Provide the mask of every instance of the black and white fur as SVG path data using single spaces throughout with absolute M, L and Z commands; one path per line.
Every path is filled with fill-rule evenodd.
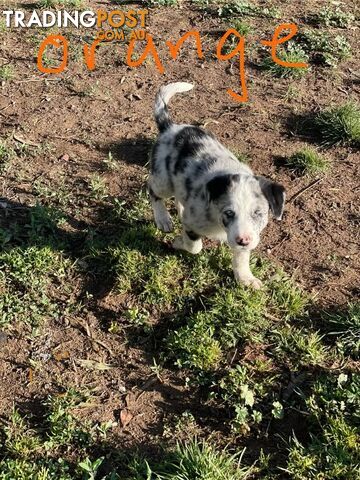
M 174 196 L 179 216 L 182 222 L 182 235 L 175 238 L 173 245 L 175 249 L 182 249 L 197 255 L 202 249 L 202 237 L 226 241 L 233 251 L 233 269 L 236 280 L 259 289 L 262 282 L 252 274 L 249 264 L 250 252 L 259 244 L 261 232 L 267 224 L 269 208 L 276 219 L 281 219 L 285 200 L 285 191 L 284 187 L 263 177 L 255 176 L 247 165 L 238 161 L 234 155 L 216 140 L 212 134 L 198 127 L 184 124 L 180 125 L 174 124 L 169 117 L 167 103 L 174 94 L 191 90 L 194 85 L 180 82 L 163 86 L 158 92 L 155 102 L 155 117 L 160 133 L 153 150 L 148 187 L 157 227 L 165 232 L 170 232 L 173 228 L 172 221 L 163 200 Z

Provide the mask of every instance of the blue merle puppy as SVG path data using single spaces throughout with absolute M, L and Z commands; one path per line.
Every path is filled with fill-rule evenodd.
M 151 171 L 148 184 L 156 226 L 164 232 L 170 232 L 173 228 L 172 221 L 164 202 L 166 198 L 174 197 L 179 216 L 182 223 L 182 234 L 174 239 L 173 247 L 197 254 L 202 250 L 202 237 L 226 241 L 232 249 L 234 274 L 237 281 L 255 288 L 261 288 L 261 281 L 252 274 L 249 264 L 250 252 L 259 244 L 261 232 L 268 223 L 268 213 L 270 209 L 274 217 L 280 221 L 283 212 L 285 199 L 285 190 L 283 186 L 260 176 L 255 176 L 247 165 L 238 161 L 234 155 L 216 140 L 212 134 L 198 127 L 185 124 L 178 125 L 173 123 L 169 116 L 167 104 L 174 94 L 191 90 L 194 85 L 187 83 L 179 82 L 163 86 L 158 92 L 155 102 L 155 117 L 160 133 L 152 153 Z

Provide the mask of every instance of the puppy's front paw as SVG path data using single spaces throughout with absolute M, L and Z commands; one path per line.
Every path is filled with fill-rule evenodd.
M 240 275 L 235 272 L 235 278 L 237 282 L 250 287 L 256 290 L 260 289 L 263 285 L 262 281 L 258 279 L 252 275 L 250 276 L 246 276 Z
M 170 215 L 168 214 L 169 215 L 156 216 L 155 219 L 156 226 L 162 231 L 166 233 L 172 232 L 173 230 L 173 224 Z
M 202 243 L 201 239 L 196 240 L 198 241 L 190 242 L 184 242 L 184 238 L 181 236 L 177 236 L 174 240 L 172 245 L 174 249 L 180 250 L 184 250 L 188 252 L 193 254 L 197 254 L 201 252 L 202 248 Z
M 172 247 L 177 250 L 182 250 L 186 249 L 184 247 L 183 240 L 181 236 L 177 236 L 174 240 L 172 244 Z

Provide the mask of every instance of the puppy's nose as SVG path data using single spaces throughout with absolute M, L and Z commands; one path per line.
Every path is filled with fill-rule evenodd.
M 248 235 L 243 235 L 241 236 L 237 236 L 236 239 L 236 243 L 240 246 L 247 246 L 249 245 L 251 241 L 251 237 Z

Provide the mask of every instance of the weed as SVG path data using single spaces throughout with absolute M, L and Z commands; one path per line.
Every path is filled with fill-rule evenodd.
M 111 151 L 108 152 L 108 156 L 107 158 L 103 160 L 103 162 L 108 170 L 111 171 L 118 171 L 119 169 L 119 164 L 114 158 Z
M 149 7 L 160 7 L 164 6 L 166 7 L 173 6 L 177 5 L 177 0 L 146 0 L 144 3 Z
M 313 480 L 321 478 L 342 479 L 360 479 L 358 467 L 360 460 L 360 441 L 355 416 L 360 407 L 360 377 L 357 373 L 352 377 L 342 374 L 337 377 L 328 375 L 321 378 L 314 384 L 312 394 L 306 402 L 307 409 L 310 415 L 310 440 L 306 446 L 293 437 L 290 446 L 288 463 L 286 471 L 296 480 Z
M 343 11 L 338 7 L 333 10 L 328 7 L 323 7 L 315 17 L 315 21 L 320 25 L 324 25 L 327 27 L 331 27 L 348 28 L 355 19 L 355 17 L 352 13 L 348 13 Z
M 314 149 L 310 147 L 304 147 L 289 157 L 286 162 L 289 167 L 304 174 L 316 175 L 327 171 L 329 167 L 329 162 Z
M 60 178 L 59 183 L 56 188 L 52 188 L 42 179 L 37 179 L 33 184 L 33 188 L 34 194 L 41 198 L 46 203 L 54 205 L 55 203 L 60 206 L 66 206 L 70 203 L 71 199 L 71 194 L 68 189 L 65 178 Z
M 345 37 L 340 35 L 333 37 L 326 33 L 315 30 L 306 30 L 299 35 L 299 40 L 303 49 L 309 56 L 311 61 L 335 68 L 341 61 L 351 57 L 351 46 Z
M 241 20 L 235 20 L 231 23 L 231 27 L 235 29 L 240 35 L 244 36 L 248 35 L 251 31 L 251 26 L 247 23 Z
M 271 57 L 267 56 L 264 59 L 262 63 L 262 67 L 274 76 L 282 78 L 299 78 L 303 76 L 308 72 L 309 68 L 307 67 L 288 67 L 280 65 L 274 62 Z M 308 55 L 306 53 L 300 46 L 293 43 L 289 43 L 286 49 L 279 50 L 278 56 L 280 60 L 291 63 L 307 63 L 309 59 Z
M 349 144 L 360 145 L 360 107 L 355 103 L 349 102 L 341 106 L 332 107 L 322 111 L 317 114 L 314 119 L 314 125 L 321 137 L 322 143 L 327 146 L 339 144 Z
M 14 71 L 12 66 L 10 65 L 2 65 L 4 66 L 0 66 L 0 81 L 9 81 L 13 79 L 14 75 Z
M 214 328 L 207 319 L 206 313 L 201 313 L 195 316 L 194 321 L 170 335 L 167 341 L 170 349 L 174 349 L 178 353 L 176 363 L 180 368 L 189 367 L 202 370 L 212 370 L 218 365 L 222 354 L 219 342 L 214 337 Z
M 107 198 L 107 192 L 108 190 L 104 179 L 98 175 L 96 174 L 95 176 L 94 174 L 90 180 L 89 188 L 90 186 L 91 196 L 96 200 L 103 200 Z
M 221 17 L 251 16 L 256 16 L 268 18 L 280 18 L 280 12 L 278 8 L 273 6 L 267 7 L 259 7 L 252 4 L 246 1 L 240 0 L 231 2 L 227 2 L 223 4 L 218 7 L 218 15 Z
M 6 23 L 4 19 L 0 19 L 0 32 L 2 33 L 6 31 L 7 27 L 6 28 Z

